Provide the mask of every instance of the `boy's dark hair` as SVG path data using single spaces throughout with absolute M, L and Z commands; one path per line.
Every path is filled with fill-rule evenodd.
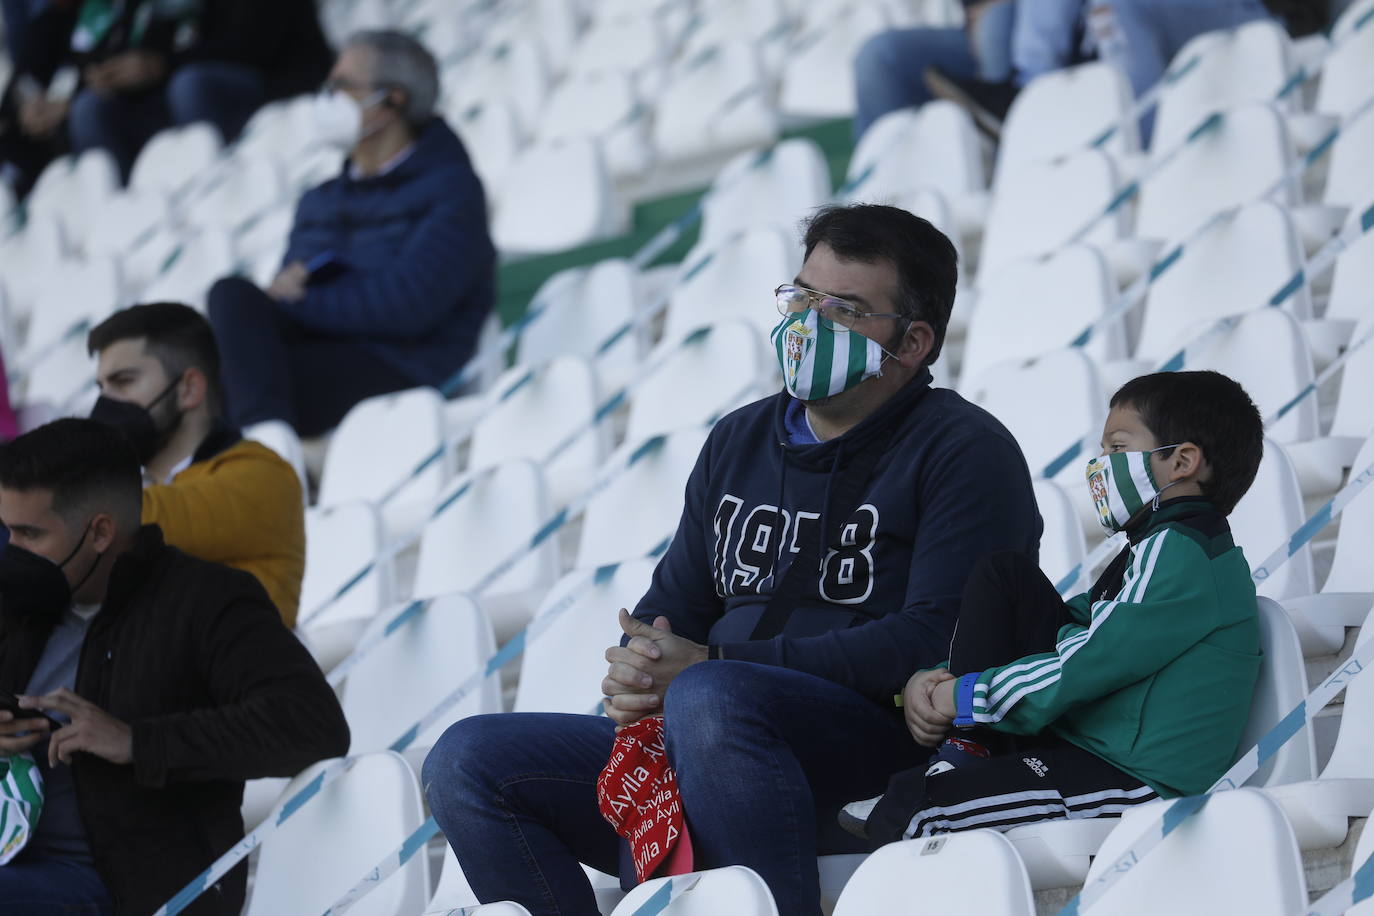
M 139 521 L 141 514 L 142 485 L 140 464 L 125 436 L 114 427 L 84 418 L 64 418 L 46 424 L 20 436 L 0 447 L 0 487 L 20 491 L 43 489 L 52 490 L 52 510 L 68 521 L 76 521 L 94 509 L 108 512 L 132 527 Z
M 89 332 L 87 342 L 88 353 L 94 356 L 118 341 L 145 338 L 147 351 L 157 359 L 170 380 L 177 378 L 188 368 L 195 367 L 206 376 L 209 401 L 212 413 L 219 414 L 221 405 L 219 352 L 211 326 L 204 316 L 191 307 L 178 303 L 161 302 L 131 306 L 112 314 Z
M 1263 453 L 1264 425 L 1258 409 L 1243 388 L 1234 380 L 1218 372 L 1208 371 L 1163 372 L 1138 377 L 1122 386 L 1111 398 L 1110 407 L 1124 405 L 1133 408 L 1161 446 L 1191 441 L 1201 449 L 1211 468 L 1211 480 L 1200 483 L 1204 493 L 1225 514 L 1229 514 L 1254 481 Z
M 935 362 L 941 351 L 954 300 L 958 271 L 957 256 L 953 245 L 947 237 L 926 220 L 900 208 L 873 204 L 822 207 L 805 223 L 804 250 L 808 258 L 817 244 L 824 243 L 841 259 L 869 263 L 887 261 L 893 264 L 898 274 L 897 311 L 908 319 L 928 322 L 934 332 L 934 343 L 925 363 L 929 365 Z

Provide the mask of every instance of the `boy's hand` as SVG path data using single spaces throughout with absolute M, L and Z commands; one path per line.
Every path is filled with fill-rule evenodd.
M 927 747 L 935 747 L 943 740 L 953 722 L 952 699 L 954 677 L 947 669 L 937 668 L 918 672 L 910 678 L 903 692 L 903 711 L 907 726 L 917 743 Z M 936 689 L 946 684 L 949 685 L 951 712 L 947 715 L 936 706 L 933 695 Z
M 955 691 L 957 683 L 957 678 L 951 678 L 940 682 L 934 686 L 931 692 L 931 702 L 937 713 L 952 720 L 957 717 L 957 706 L 955 698 Z

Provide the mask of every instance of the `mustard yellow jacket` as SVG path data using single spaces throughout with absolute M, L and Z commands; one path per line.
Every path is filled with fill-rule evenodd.
M 160 525 L 167 543 L 196 557 L 249 572 L 263 585 L 288 627 L 295 626 L 305 562 L 304 502 L 300 482 L 293 468 L 273 451 L 256 442 L 240 439 L 232 431 L 221 428 L 211 433 L 193 461 L 167 485 L 150 485 L 143 490 L 143 523 Z

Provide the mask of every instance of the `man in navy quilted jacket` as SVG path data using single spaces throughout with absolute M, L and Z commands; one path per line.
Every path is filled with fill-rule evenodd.
M 485 194 L 459 137 L 433 112 L 439 88 L 435 59 L 416 40 L 394 31 L 358 32 L 346 42 L 314 107 L 318 140 L 350 150 L 340 175 L 307 192 L 299 203 L 282 269 L 265 291 L 239 276 L 219 280 L 209 294 L 209 310 L 223 358 L 223 380 L 232 421 L 239 427 L 274 418 L 288 421 L 303 436 L 319 435 L 335 426 L 353 404 L 368 397 L 417 386 L 440 386 L 468 361 L 494 299 L 495 251 L 488 233 Z

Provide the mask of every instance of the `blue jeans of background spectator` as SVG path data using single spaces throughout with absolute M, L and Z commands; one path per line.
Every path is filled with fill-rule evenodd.
M 1232 28 L 1259 18 L 1272 18 L 1261 0 L 1104 0 L 1114 10 L 1125 41 L 1125 58 L 1122 63 L 1137 96 L 1158 81 L 1174 54 L 1191 39 L 1207 31 Z M 1086 4 L 1083 0 L 1038 0 L 1020 5 L 1012 33 L 1012 59 L 1018 84 L 1066 66 L 1072 57 L 1076 26 Z
M 175 72 L 164 87 L 143 93 L 107 96 L 85 89 L 78 93 L 69 112 L 68 127 L 73 148 L 77 153 L 92 148 L 104 148 L 112 153 L 126 181 L 139 150 L 154 134 L 167 127 L 206 121 L 216 125 L 226 142 L 236 137 L 252 114 L 266 99 L 265 83 L 259 74 L 244 65 L 220 62 L 202 62 L 183 66 Z
M 892 773 L 925 760 L 930 751 L 915 744 L 899 714 L 836 684 L 793 670 L 744 662 L 712 661 L 688 667 L 667 689 L 665 715 L 669 756 L 676 770 L 698 870 L 740 863 L 756 870 L 770 886 L 781 914 L 812 916 L 820 913 L 817 853 L 863 852 L 863 843 L 837 829 L 836 816 L 843 804 L 882 793 Z M 425 762 L 422 778 L 429 803 L 480 901 L 516 900 L 535 914 L 597 915 L 593 894 L 578 861 L 613 875 L 620 871 L 623 844 L 598 811 L 595 783 L 611 752 L 615 725 L 604 717 L 544 714 L 507 714 L 474 717 L 458 722 L 443 735 Z
M 65 859 L 51 858 L 25 853 L 7 865 L 0 867 L 0 916 L 112 916 L 113 903 L 99 875 L 92 866 Z
M 971 35 L 963 28 L 918 28 L 890 30 L 876 35 L 864 44 L 855 58 L 856 108 L 853 131 L 856 142 L 875 120 L 890 111 L 923 104 L 932 98 L 923 81 L 924 68 L 932 65 L 955 77 L 999 81 L 1009 78 L 1011 39 L 1016 2 L 1005 0 L 986 7 Z

